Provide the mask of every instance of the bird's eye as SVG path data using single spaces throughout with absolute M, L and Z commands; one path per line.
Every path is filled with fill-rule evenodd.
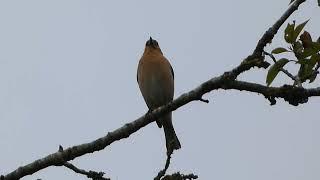
M 158 46 L 158 42 L 156 41 L 154 41 L 154 43 L 157 47 Z

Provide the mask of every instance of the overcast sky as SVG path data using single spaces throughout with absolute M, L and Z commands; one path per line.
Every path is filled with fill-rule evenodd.
M 18 167 L 57 151 L 60 144 L 66 148 L 75 145 L 92 141 L 119 127 L 143 115 L 147 110 L 136 81 L 136 71 L 138 62 L 144 50 L 145 41 L 151 36 L 158 41 L 165 56 L 170 60 L 175 72 L 175 97 L 196 87 L 202 82 L 220 74 L 238 65 L 242 59 L 251 53 L 260 37 L 282 14 L 287 9 L 289 0 L 196 1 L 184 0 L 171 1 L 129 0 L 108 1 L 60 0 L 51 1 L 37 0 L 21 1 L 0 1 L 0 174 L 7 174 Z M 311 98 L 308 103 L 297 107 L 289 105 L 282 100 L 278 100 L 276 106 L 270 106 L 268 101 L 260 95 L 246 92 L 221 90 L 209 93 L 205 97 L 209 99 L 210 103 L 193 102 L 175 111 L 173 117 L 175 128 L 183 148 L 174 153 L 169 172 L 195 173 L 202 179 L 233 180 L 312 180 L 320 179 L 320 143 L 319 98 Z M 152 179 L 164 165 L 166 154 L 163 130 L 158 128 L 154 122 L 128 138 L 115 143 L 101 151 L 78 158 L 71 162 L 81 168 L 106 172 L 106 176 L 115 179 Z M 316 5 L 316 0 L 311 0 L 302 5 L 298 12 L 294 13 L 289 22 L 296 18 L 298 24 L 311 17 L 306 29 L 317 38 L 320 34 L 320 9 Z M 71 180 L 86 180 L 85 176 L 76 174 L 63 167 L 51 167 L 22 179 L 33 180 L 39 178 L 46 180 L 66 179 Z M 238 79 L 265 84 L 266 70 L 253 69 L 248 73 L 244 73 Z M 283 27 L 271 45 L 266 49 L 271 49 L 282 44 Z M 290 82 L 288 78 L 281 74 L 272 85 L 276 86 Z M 313 86 L 320 86 L 318 79 Z

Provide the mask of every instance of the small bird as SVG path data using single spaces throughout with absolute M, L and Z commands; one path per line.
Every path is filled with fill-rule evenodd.
M 146 44 L 144 52 L 140 60 L 138 65 L 137 76 L 137 80 L 140 90 L 149 110 L 155 109 L 172 101 L 174 94 L 174 73 L 172 68 L 168 60 L 164 57 L 162 52 L 159 46 L 158 42 L 150 37 Z M 166 142 L 167 154 L 171 154 L 173 150 L 180 149 L 181 147 L 178 137 L 176 135 L 172 122 L 172 114 L 171 112 L 156 120 L 156 122 L 159 128 L 163 127 L 165 135 Z

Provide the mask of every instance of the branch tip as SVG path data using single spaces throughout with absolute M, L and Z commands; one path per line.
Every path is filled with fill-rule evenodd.
M 167 175 L 165 176 L 160 180 L 190 180 L 197 179 L 198 177 L 198 176 L 192 173 L 187 175 L 182 174 L 179 172 L 177 172 L 171 175 Z
M 188 180 L 187 179 L 191 180 L 194 179 L 198 179 L 198 176 L 191 173 L 191 174 L 186 175 L 182 175 L 182 179 Z
M 270 97 L 266 97 L 270 102 L 271 107 L 272 106 L 275 105 L 277 101 L 276 101 L 275 97 L 274 97 L 268 96 Z
M 63 151 L 63 146 L 59 145 L 59 147 L 58 151 L 61 152 Z
M 202 97 L 198 99 L 200 100 L 199 101 L 206 103 L 209 103 L 209 100 L 207 99 L 203 99 Z
M 163 177 L 164 176 L 166 172 L 169 167 L 172 153 L 173 153 L 173 151 L 169 151 L 167 154 L 167 158 L 164 169 L 160 171 L 159 171 L 158 175 L 153 179 L 156 180 L 160 180 L 162 176 Z
M 102 172 L 88 171 L 81 169 L 78 168 L 74 165 L 68 162 L 66 162 L 65 161 L 64 166 L 70 169 L 76 173 L 84 175 L 89 178 L 93 180 L 110 180 L 110 178 L 108 178 L 102 177 L 106 174 L 103 172 Z

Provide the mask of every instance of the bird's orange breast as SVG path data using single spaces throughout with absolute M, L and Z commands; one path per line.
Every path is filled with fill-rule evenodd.
M 148 54 L 144 54 L 139 62 L 137 76 L 139 87 L 146 102 L 149 108 L 156 108 L 169 102 L 173 99 L 174 91 L 174 83 L 172 70 L 169 61 L 161 54 L 156 55 Z

